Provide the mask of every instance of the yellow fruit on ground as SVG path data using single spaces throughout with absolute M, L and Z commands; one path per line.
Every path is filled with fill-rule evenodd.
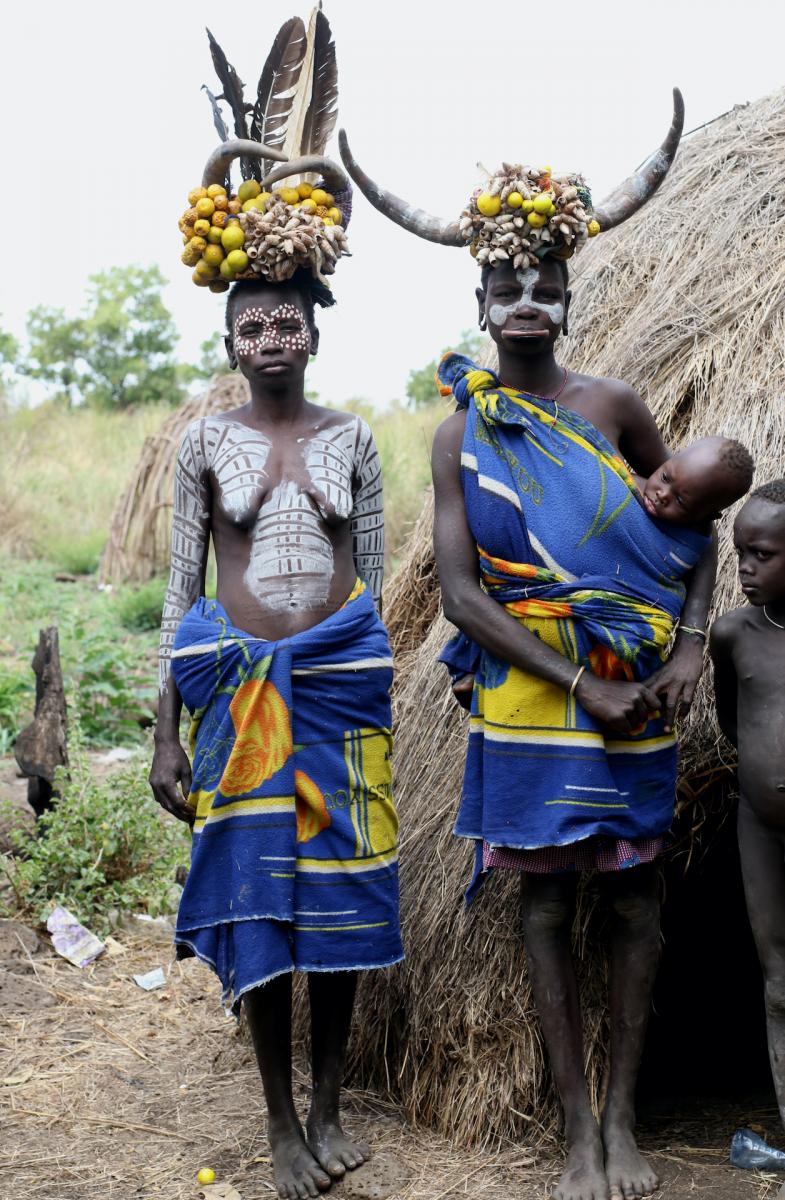
M 190 206 L 195 206 L 199 199 L 208 196 L 208 190 L 201 186 L 191 190 L 188 194 L 188 201 Z
M 210 218 L 215 210 L 215 206 L 212 200 L 208 197 L 203 197 L 197 201 L 196 206 L 195 206 L 199 217 Z
M 260 184 L 256 180 L 250 179 L 244 181 L 240 186 L 237 193 L 237 198 L 242 205 L 246 200 L 255 198 L 259 195 L 262 189 Z
M 224 250 L 228 253 L 234 250 L 240 249 L 243 245 L 245 240 L 245 235 L 239 224 L 233 224 L 225 227 L 221 232 L 221 244 Z
M 227 291 L 229 287 L 229 283 L 222 279 L 216 279 L 209 282 L 209 290 L 214 293 L 219 293 Z
M 238 198 L 233 198 L 228 201 L 227 211 L 231 214 L 238 214 L 241 210 L 241 203 Z
M 225 193 L 212 197 L 215 207 L 217 211 L 228 211 L 229 200 Z
M 221 238 L 223 230 L 217 226 L 211 225 L 207 235 L 208 244 L 217 245 L 221 245 Z
M 232 270 L 237 274 L 241 274 L 247 269 L 249 261 L 247 253 L 243 250 L 238 248 L 233 250 L 227 254 L 226 260 Z
M 534 211 L 533 211 L 528 214 L 527 219 L 529 225 L 535 228 L 542 228 L 547 222 L 547 218 L 544 214 Z
M 190 239 L 189 246 L 200 254 L 203 252 L 207 244 L 206 239 L 200 236 L 195 236 Z
M 506 202 L 509 207 L 515 209 L 521 208 L 523 204 L 523 195 L 517 191 L 513 191 L 508 194 Z
M 546 193 L 541 193 L 534 197 L 533 204 L 533 209 L 535 213 L 542 214 L 548 214 L 552 205 L 552 197 Z
M 311 192 L 311 197 L 317 205 L 323 205 L 329 208 L 329 205 L 331 198 L 325 190 L 321 188 L 314 188 Z
M 280 195 L 284 202 L 290 205 L 296 204 L 300 199 L 299 190 L 296 188 L 283 187 L 285 188 L 280 189 Z
M 206 237 L 211 226 L 210 221 L 203 218 L 201 218 L 194 223 L 194 233 L 199 236 Z
M 218 183 L 209 185 L 206 191 L 207 196 L 214 200 L 220 196 L 226 196 L 226 190 L 224 186 Z
M 221 246 L 217 244 L 208 244 L 203 253 L 204 260 L 212 266 L 219 266 L 224 258 L 224 252 Z
M 587 233 L 589 237 L 593 237 L 597 235 L 602 231 L 599 222 L 595 219 L 591 219 L 587 225 Z
M 302 211 L 308 214 L 312 214 L 316 212 L 317 206 L 315 201 L 311 198 L 307 198 L 302 201 L 300 207 Z
M 195 267 L 200 258 L 200 252 L 187 247 L 181 254 L 181 260 L 187 267 Z
M 327 214 L 334 224 L 340 224 L 342 220 L 342 212 L 336 207 L 330 207 Z
M 219 269 L 220 275 L 226 280 L 230 282 L 234 281 L 235 277 L 235 273 L 231 268 L 226 259 L 221 262 Z
M 197 1174 L 197 1180 L 200 1184 L 207 1185 L 211 1184 L 216 1180 L 215 1172 L 210 1168 L 205 1167 L 200 1169 Z
M 222 229 L 227 221 L 229 216 L 228 212 L 217 210 L 219 211 L 214 212 L 211 219 L 211 225 Z
M 529 199 L 524 199 L 521 208 L 522 212 L 527 214 L 533 212 L 533 202 Z
M 491 195 L 488 193 L 481 193 L 477 198 L 477 208 L 481 215 L 488 217 L 494 217 L 501 211 L 501 198 L 497 195 Z
M 200 274 L 198 270 L 194 270 L 191 277 L 193 282 L 198 286 L 203 287 L 208 286 L 210 280 L 206 277 Z
M 307 182 L 302 182 L 296 188 L 301 199 L 305 199 L 310 197 L 313 191 L 313 185 Z

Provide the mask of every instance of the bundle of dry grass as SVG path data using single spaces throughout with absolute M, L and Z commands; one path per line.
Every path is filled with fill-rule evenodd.
M 178 450 L 188 424 L 204 416 L 229 410 L 245 403 L 248 398 L 247 383 L 241 376 L 217 376 L 201 394 L 177 408 L 155 435 L 146 439 L 134 474 L 113 514 L 108 541 L 102 556 L 99 573 L 102 582 L 116 584 L 145 581 L 168 570 L 174 473 Z
M 412 1116 L 470 1145 L 524 1134 L 549 1123 L 554 1112 L 522 956 L 514 879 L 495 878 L 467 914 L 460 899 L 470 873 L 469 851 L 450 835 L 463 766 L 465 731 L 436 658 L 450 630 L 438 611 L 428 505 L 388 592 L 387 621 L 398 652 L 396 784 L 403 829 L 401 882 L 408 961 L 390 977 L 369 980 L 361 1000 L 356 1055 L 363 1079 L 394 1089 Z M 623 378 L 644 395 L 669 443 L 679 445 L 711 432 L 741 438 L 757 458 L 759 482 L 785 473 L 785 313 L 785 198 L 780 184 L 785 166 L 785 92 L 745 108 L 733 111 L 686 141 L 664 186 L 638 217 L 593 242 L 576 264 L 569 335 L 561 355 L 574 370 Z M 709 690 L 704 683 L 683 738 L 683 799 L 691 826 L 702 823 L 701 797 L 717 776 L 728 776 L 720 761 Z M 576 933 L 587 1018 L 586 1055 L 595 1092 L 605 1064 L 601 998 L 603 973 L 587 902 Z M 732 514 L 720 526 L 720 559 L 716 606 L 721 612 L 739 602 L 732 544 Z

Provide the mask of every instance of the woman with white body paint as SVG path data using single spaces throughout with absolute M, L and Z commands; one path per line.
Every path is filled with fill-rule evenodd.
M 161 694 L 150 783 L 161 807 L 195 827 L 192 865 L 178 916 L 177 940 L 180 957 L 194 953 L 213 966 L 249 1021 L 265 1090 L 276 1185 L 284 1200 L 316 1195 L 371 1154 L 367 1146 L 344 1135 L 337 1106 L 358 970 L 400 961 L 395 813 L 390 792 L 389 644 L 379 618 L 384 548 L 381 468 L 371 431 L 359 416 L 316 406 L 305 398 L 305 369 L 319 345 L 313 302 L 333 303 L 329 292 L 308 271 L 298 271 L 290 281 L 273 285 L 263 279 L 235 284 L 228 297 L 226 344 L 229 363 L 249 381 L 250 400 L 238 409 L 191 423 L 181 446 L 176 469 L 171 573 L 162 622 L 160 658 Z M 214 653 L 216 677 L 224 667 L 227 646 L 239 643 L 249 666 L 231 681 L 235 747 L 220 751 L 226 741 L 210 711 L 202 717 L 193 766 L 179 741 L 178 654 L 195 663 Z M 312 1018 L 314 1096 L 304 1130 L 295 1112 L 291 1081 L 291 972 L 308 970 Z M 223 879 L 203 888 L 199 853 L 218 861 L 231 891 L 228 914 L 209 907 Z M 193 617 L 217 611 L 217 639 L 182 649 L 183 634 Z M 212 749 L 205 726 L 211 724 L 217 753 L 229 754 L 218 783 L 207 792 L 203 779 Z M 217 565 L 217 602 L 202 600 L 210 537 Z M 354 649 L 343 631 L 338 653 L 321 665 L 314 650 L 321 636 L 329 652 L 336 644 L 336 630 L 358 630 Z M 293 880 L 292 918 L 281 916 L 276 897 L 287 876 Z M 285 688 L 270 683 L 276 663 L 289 660 L 287 712 L 281 715 Z M 285 825 L 294 848 L 294 873 L 275 840 Z M 287 752 L 295 785 L 290 796 L 268 795 L 285 790 Z M 219 842 L 234 821 L 242 821 L 231 846 Z M 268 771 L 260 768 L 288 738 L 288 747 Z M 240 696 L 262 697 L 257 712 L 243 707 Z M 297 661 L 298 645 L 308 645 L 308 662 Z M 183 910 L 204 912 L 200 921 L 188 920 Z M 246 850 L 253 837 L 261 838 L 250 855 Z

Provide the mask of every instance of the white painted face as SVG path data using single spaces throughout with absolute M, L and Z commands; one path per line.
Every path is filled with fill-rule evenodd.
M 251 306 L 242 311 L 234 320 L 234 349 L 238 356 L 251 355 L 267 346 L 274 345 L 286 349 L 306 351 L 310 348 L 310 337 L 304 314 L 299 307 L 286 301 L 265 314 L 261 307 Z
M 531 267 L 523 270 L 518 270 L 514 273 L 521 287 L 521 297 L 505 305 L 494 303 L 488 308 L 488 317 L 495 326 L 503 327 L 509 316 L 515 315 L 527 308 L 544 313 L 554 325 L 560 325 L 564 319 L 564 306 L 561 302 L 544 303 L 533 298 L 533 292 L 539 278 L 539 271 Z

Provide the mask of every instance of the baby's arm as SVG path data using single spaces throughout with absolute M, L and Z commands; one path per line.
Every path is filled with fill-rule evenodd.
M 358 576 L 366 583 L 380 613 L 384 562 L 384 523 L 381 463 L 370 429 L 365 421 L 359 419 L 358 424 L 358 435 L 356 444 L 353 485 L 353 506 L 350 525 L 351 529 L 353 559 Z
M 731 614 L 726 614 L 715 622 L 712 628 L 709 645 L 714 671 L 715 702 L 718 720 L 723 733 L 733 745 L 737 746 L 737 700 L 738 682 L 733 658 L 734 624 Z

